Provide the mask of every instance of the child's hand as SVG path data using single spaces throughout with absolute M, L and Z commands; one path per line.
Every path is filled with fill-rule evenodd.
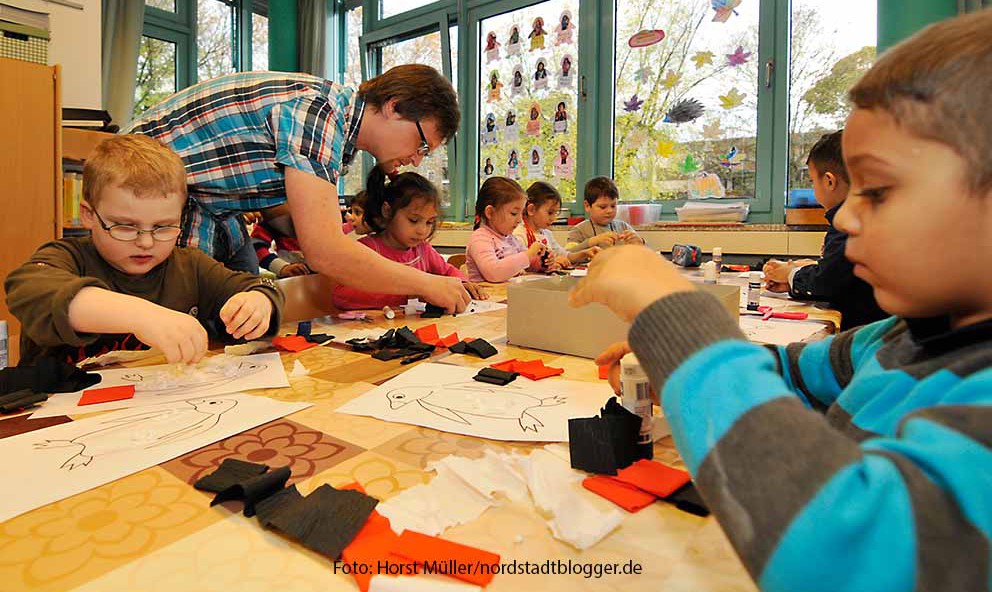
M 597 366 L 610 366 L 608 380 L 615 393 L 620 394 L 620 363 L 622 358 L 627 354 L 632 352 L 629 343 L 625 341 L 615 343 L 611 345 L 597 357 L 594 361 Z M 654 403 L 660 404 L 659 399 L 653 388 L 649 389 L 650 395 Z
M 604 249 L 594 246 L 578 252 L 581 261 L 586 262 L 590 261 L 598 254 Z
M 608 247 L 612 246 L 617 242 L 618 238 L 617 234 L 613 232 L 603 234 L 594 236 L 588 240 L 589 247 Z
M 139 323 L 134 333 L 139 340 L 152 348 L 161 350 L 169 363 L 196 363 L 204 357 L 208 347 L 208 339 L 207 332 L 197 319 L 190 315 L 149 303 L 151 305 L 146 312 L 136 319 Z
M 572 263 L 568 256 L 562 255 L 556 257 L 555 261 L 559 269 L 567 269 L 572 267 Z
M 629 323 L 645 308 L 660 298 L 676 292 L 694 290 L 692 284 L 680 274 L 676 268 L 657 253 L 642 246 L 621 246 L 597 255 L 589 266 L 587 274 L 570 293 L 570 304 L 577 307 L 596 302 L 603 304 Z
M 305 275 L 309 274 L 310 272 L 306 265 L 302 263 L 294 263 L 286 265 L 280 269 L 278 277 L 281 278 Z
M 643 239 L 633 231 L 628 229 L 622 232 L 618 237 L 618 241 L 627 244 L 644 244 Z
M 226 302 L 220 311 L 220 318 L 225 324 L 226 331 L 235 338 L 256 339 L 262 336 L 267 332 L 272 311 L 272 302 L 260 291 L 246 291 L 234 295 Z
M 489 296 L 484 289 L 480 286 L 474 283 L 470 282 L 463 282 L 463 285 L 473 299 L 478 300 L 485 300 L 489 298 Z
M 534 242 L 527 250 L 528 257 L 532 261 L 541 257 L 547 249 L 546 245 L 540 242 Z

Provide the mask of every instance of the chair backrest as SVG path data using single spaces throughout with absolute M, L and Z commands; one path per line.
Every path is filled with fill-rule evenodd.
M 465 253 L 458 253 L 452 255 L 448 257 L 447 262 L 453 266 L 460 269 L 465 265 L 467 261 L 467 257 Z
M 295 322 L 319 317 L 338 312 L 332 301 L 332 294 L 335 282 L 322 274 L 311 274 L 309 275 L 290 277 L 277 280 L 276 283 L 285 295 L 285 305 L 283 313 L 283 322 Z

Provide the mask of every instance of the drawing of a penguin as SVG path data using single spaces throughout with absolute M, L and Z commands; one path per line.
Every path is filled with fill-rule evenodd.
M 544 424 L 528 412 L 535 408 L 556 406 L 565 403 L 568 399 L 557 395 L 541 398 L 526 394 L 516 387 L 510 386 L 498 388 L 485 386 L 477 383 L 460 383 L 442 386 L 404 387 L 390 391 L 387 395 L 391 409 L 399 409 L 415 401 L 423 408 L 441 417 L 466 425 L 473 425 L 465 416 L 473 416 L 493 419 L 516 420 L 524 432 L 529 431 L 537 432 Z
M 267 365 L 242 361 L 233 366 L 214 364 L 208 364 L 188 374 L 174 375 L 167 372 L 157 371 L 150 374 L 143 374 L 139 371 L 123 375 L 121 379 L 135 384 L 135 391 L 155 395 L 176 394 L 183 391 L 200 391 L 216 388 L 239 379 L 259 373 L 266 369 Z M 190 392 L 191 396 L 198 393 Z

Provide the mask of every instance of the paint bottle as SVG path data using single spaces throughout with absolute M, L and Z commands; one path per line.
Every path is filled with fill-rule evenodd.
M 747 310 L 752 311 L 758 311 L 760 303 L 760 296 L 762 280 L 761 277 L 761 272 L 755 271 L 751 271 L 749 274 L 747 298 Z
M 8 355 L 8 323 L 4 320 L 0 320 L 0 369 L 7 368 L 9 360 Z
M 645 459 L 653 459 L 653 427 L 651 387 L 648 377 L 634 354 L 627 354 L 621 359 L 620 366 L 621 399 L 623 407 L 642 418 L 638 441 L 639 457 Z
M 722 252 L 722 248 L 718 247 L 714 247 L 712 251 L 712 260 L 715 265 L 715 274 L 716 282 L 718 283 L 720 278 L 722 267 L 722 259 L 723 261 Z
M 701 265 L 702 272 L 703 270 L 704 283 L 711 284 L 717 284 L 717 278 L 716 265 L 714 261 L 710 261 Z

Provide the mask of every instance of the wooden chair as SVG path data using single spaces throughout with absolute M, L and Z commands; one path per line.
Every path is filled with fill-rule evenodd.
M 282 322 L 296 322 L 319 317 L 338 312 L 332 301 L 332 294 L 335 283 L 324 275 L 314 274 L 278 279 L 276 283 L 285 295 L 285 303 Z
M 448 257 L 447 262 L 456 268 L 461 269 L 465 265 L 467 261 L 467 257 L 465 253 L 458 253 Z

